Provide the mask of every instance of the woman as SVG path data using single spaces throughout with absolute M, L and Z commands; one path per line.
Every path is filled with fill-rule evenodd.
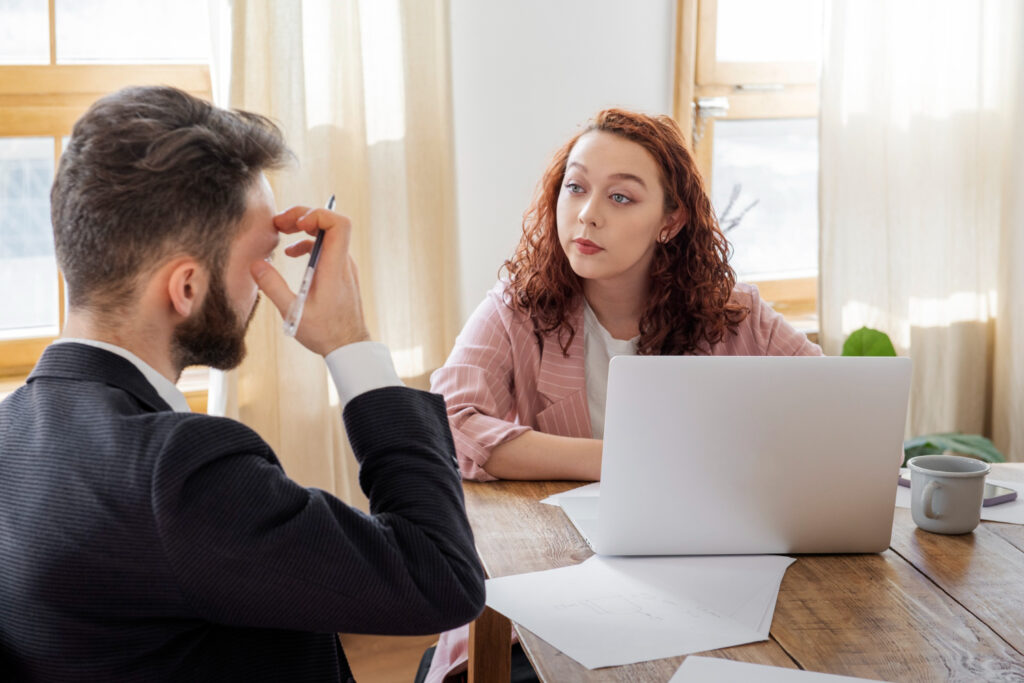
M 598 114 L 589 126 L 558 151 L 545 172 L 524 222 L 523 235 L 514 256 L 504 264 L 508 282 L 499 282 L 468 320 L 446 364 L 432 375 L 432 390 L 445 396 L 463 477 L 471 479 L 599 480 L 609 358 L 618 354 L 821 355 L 821 349 L 791 327 L 760 298 L 755 287 L 737 283 L 727 260 L 729 246 L 719 227 L 697 169 L 675 121 L 611 108 Z
M 727 261 L 729 246 L 718 225 L 698 171 L 674 120 L 613 109 L 600 112 L 589 126 L 558 151 L 547 168 L 524 220 L 523 235 L 514 256 L 503 265 L 508 279 L 497 284 L 467 322 L 447 363 L 432 375 L 432 390 L 444 394 L 462 473 L 468 479 L 599 480 L 609 359 L 618 354 L 821 355 L 821 349 L 791 327 L 760 298 L 755 287 L 738 284 Z M 427 682 L 439 681 L 465 670 L 468 628 L 443 633 L 433 657 Z M 513 653 L 516 668 L 527 667 L 520 652 Z

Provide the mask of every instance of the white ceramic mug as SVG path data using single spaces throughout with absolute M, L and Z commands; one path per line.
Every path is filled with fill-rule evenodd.
M 925 531 L 944 534 L 964 534 L 973 531 L 979 523 L 983 498 L 985 478 L 990 469 L 990 464 L 973 458 L 951 455 L 926 455 L 912 458 L 907 462 L 911 475 L 911 512 L 915 524 Z

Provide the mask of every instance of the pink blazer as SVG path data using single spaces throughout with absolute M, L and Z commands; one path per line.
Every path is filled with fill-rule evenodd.
M 558 436 L 592 437 L 585 385 L 583 315 L 582 303 L 572 314 L 572 323 L 576 333 L 565 357 L 555 335 L 547 335 L 541 348 L 528 318 L 505 305 L 502 298 L 506 283 L 498 282 L 466 323 L 446 364 L 431 375 L 432 391 L 444 395 L 461 471 L 465 479 L 494 480 L 484 469 L 493 447 L 533 429 Z M 822 355 L 821 349 L 787 323 L 760 298 L 756 286 L 740 284 L 734 289 L 733 299 L 751 310 L 736 332 L 711 348 L 710 355 Z

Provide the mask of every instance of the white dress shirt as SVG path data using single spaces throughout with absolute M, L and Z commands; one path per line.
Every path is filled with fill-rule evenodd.
M 382 342 L 364 341 L 340 347 L 327 355 L 325 360 L 336 387 L 342 409 L 351 400 L 362 393 L 387 386 L 404 386 L 397 374 L 388 348 Z M 134 365 L 154 388 L 163 400 L 176 412 L 190 412 L 185 395 L 171 381 L 133 353 L 119 346 L 91 339 L 59 338 L 54 343 L 75 342 L 102 349 L 123 357 Z

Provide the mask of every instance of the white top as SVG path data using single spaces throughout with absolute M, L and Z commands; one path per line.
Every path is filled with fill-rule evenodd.
M 584 301 L 584 350 L 585 372 L 588 406 L 593 438 L 602 440 L 604 433 L 604 422 L 610 358 L 619 355 L 636 355 L 639 336 L 626 340 L 615 339 L 600 323 L 589 304 Z
M 342 346 L 328 354 L 325 359 L 332 378 L 335 383 L 342 410 L 350 400 L 362 393 L 387 386 L 403 386 L 394 367 L 388 348 L 382 342 L 364 341 Z M 176 412 L 189 412 L 190 408 L 184 395 L 172 382 L 133 353 L 119 346 L 91 339 L 61 338 L 53 343 L 75 342 L 102 349 L 120 356 L 131 362 L 138 369 L 166 403 Z

